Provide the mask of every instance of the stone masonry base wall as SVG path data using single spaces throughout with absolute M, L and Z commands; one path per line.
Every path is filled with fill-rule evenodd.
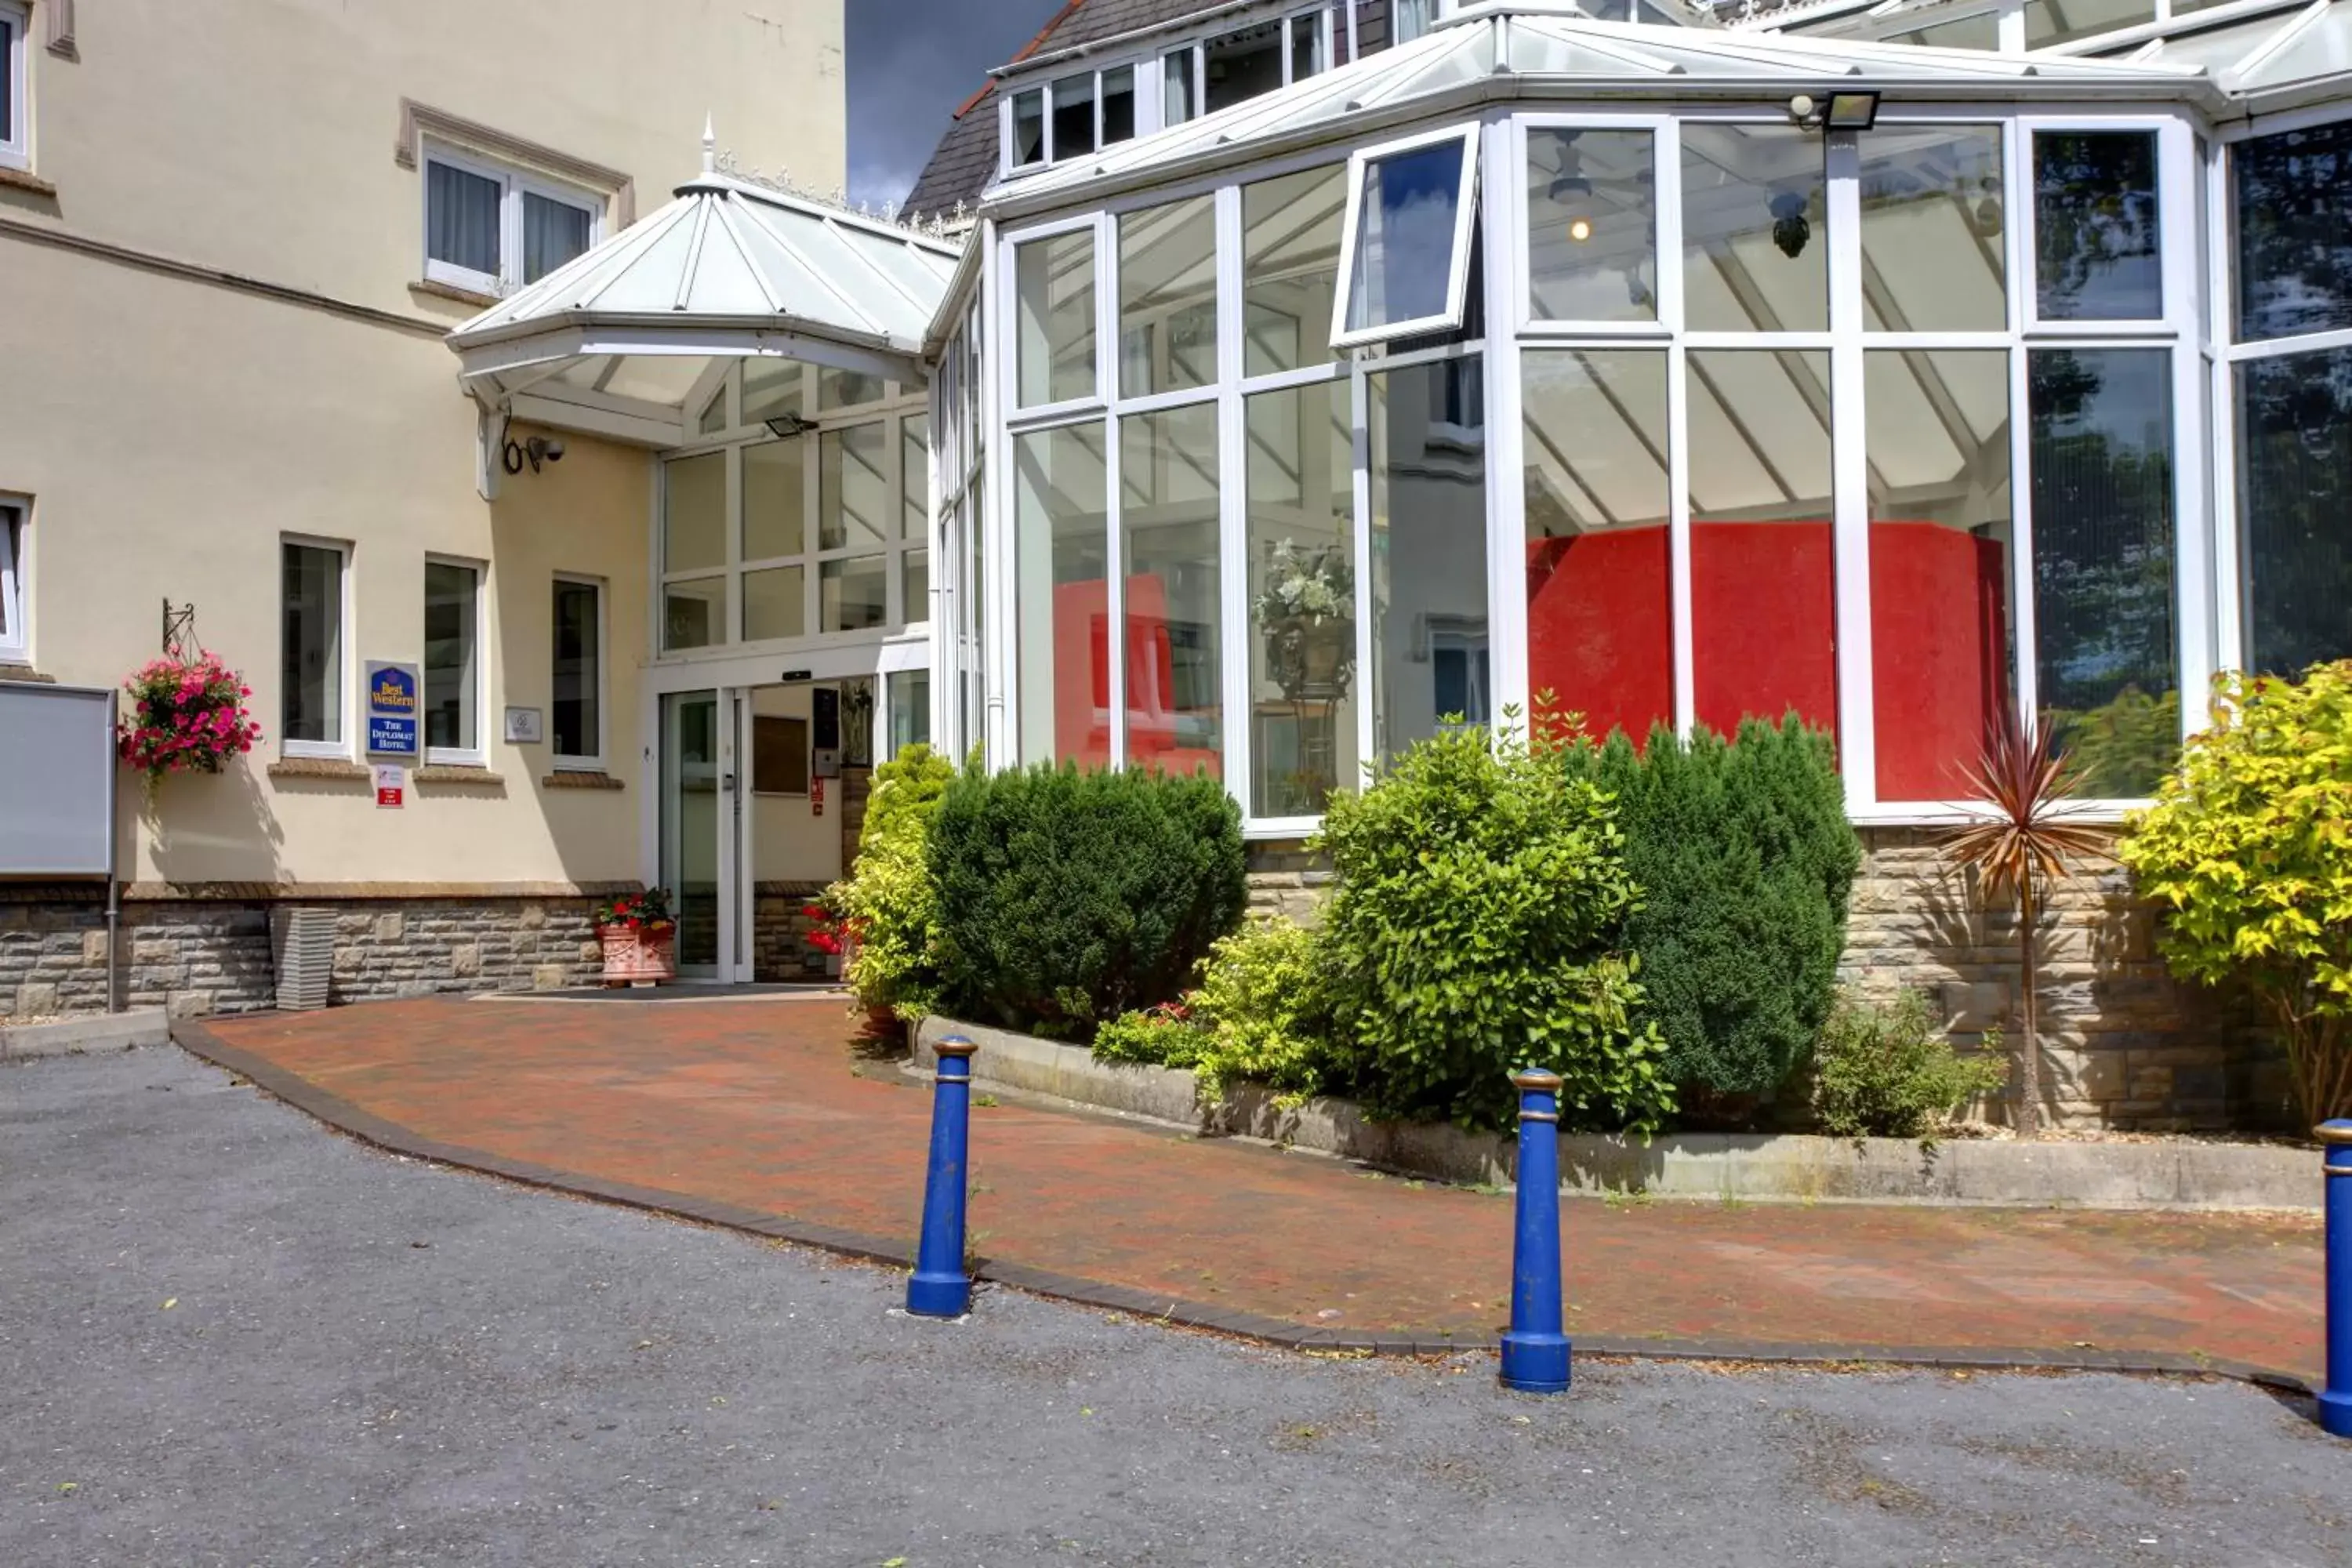
M 2054 889 L 2040 919 L 2042 1083 L 2045 1119 L 2062 1127 L 2176 1131 L 2273 1128 L 2289 1120 L 2285 1066 L 2237 1007 L 2170 978 L 2155 952 L 2156 911 L 2133 896 L 2124 869 L 2103 862 Z M 1990 1027 L 2005 1029 L 2014 1048 L 2021 984 L 2015 907 L 1983 908 L 1972 882 L 1944 868 L 1930 834 L 1918 829 L 1864 828 L 1864 862 L 1853 890 L 1842 979 L 1863 994 L 1884 998 L 1906 986 L 1923 992 L 1957 1046 L 1973 1049 Z M 1251 845 L 1249 879 L 1252 909 L 1311 922 L 1331 879 L 1328 866 L 1293 841 Z
M 552 989 L 596 983 L 602 958 L 590 921 L 591 897 L 296 899 L 288 902 L 332 908 L 336 917 L 331 1002 L 336 1004 L 451 992 Z M 121 995 L 129 1007 L 164 1006 L 176 1016 L 264 1010 L 277 1004 L 268 899 L 125 899 L 121 908 Z M 20 1017 L 102 1012 L 107 1005 L 108 940 L 102 892 L 82 888 L 30 889 L 0 886 L 0 1015 Z

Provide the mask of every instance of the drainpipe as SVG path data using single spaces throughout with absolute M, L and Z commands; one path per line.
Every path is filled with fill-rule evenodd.
M 120 908 L 118 786 L 120 769 L 110 755 L 106 777 L 106 812 L 109 826 L 107 903 L 107 1005 L 110 1015 L 122 1012 L 120 952 Z M 107 743 L 111 750 L 119 727 L 120 693 L 110 698 Z

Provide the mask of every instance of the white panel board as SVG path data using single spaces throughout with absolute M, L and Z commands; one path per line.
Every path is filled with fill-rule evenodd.
M 0 682 L 0 875 L 107 875 L 110 868 L 114 793 L 118 769 L 114 739 L 114 693 L 108 689 Z

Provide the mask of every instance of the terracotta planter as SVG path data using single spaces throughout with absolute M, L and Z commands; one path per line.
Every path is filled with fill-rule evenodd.
M 603 980 L 608 984 L 674 980 L 677 976 L 675 927 L 656 931 L 622 925 L 607 925 L 598 930 L 603 959 Z

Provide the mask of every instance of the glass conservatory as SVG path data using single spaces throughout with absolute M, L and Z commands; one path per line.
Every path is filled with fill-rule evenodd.
M 2246 112 L 2202 60 L 1920 47 L 1916 43 L 1599 21 L 1564 5 L 1462 5 L 1423 37 L 1218 113 L 996 185 L 934 330 L 935 725 L 999 766 L 1043 760 L 1207 770 L 1226 781 L 1254 837 L 1295 837 L 1379 760 L 1445 726 L 1573 711 L 1597 734 L 1799 715 L 1835 732 L 1854 818 L 1895 823 L 1946 817 L 1988 727 L 2013 709 L 2049 715 L 2116 805 L 2145 795 L 2201 718 L 2200 694 L 2219 668 L 2352 653 L 2348 612 L 2311 596 L 2346 578 L 2342 508 L 2240 525 L 2237 489 L 2345 487 L 2343 447 L 2295 458 L 2264 432 L 2326 424 L 2264 384 L 2282 354 L 2236 346 L 2255 331 L 2327 355 L 2337 410 L 2352 385 L 2352 192 L 2310 173 L 2348 138 L 2241 159 L 2234 174 L 2288 226 L 2240 278 L 2221 141 Z

